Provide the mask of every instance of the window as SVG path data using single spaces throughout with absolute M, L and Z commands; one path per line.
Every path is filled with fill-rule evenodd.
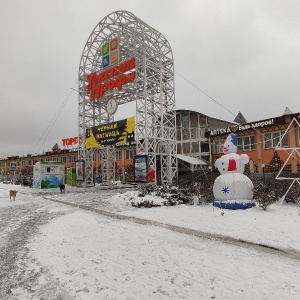
M 182 153 L 181 145 L 179 142 L 177 145 L 177 153 L 180 154 Z
M 185 140 L 190 139 L 189 128 L 183 128 L 182 131 L 182 139 Z
M 122 158 L 122 151 L 116 151 L 115 154 L 115 159 L 117 160 L 121 160 Z
M 97 154 L 93 153 L 92 158 L 93 161 L 96 161 L 96 155 Z
M 192 142 L 191 145 L 191 153 L 199 153 L 199 142 Z
M 182 143 L 182 146 L 183 154 L 187 154 L 190 153 L 190 143 Z
M 209 143 L 206 141 L 202 141 L 200 142 L 201 148 L 201 152 L 209 152 Z
M 182 114 L 182 118 L 181 116 L 182 122 L 182 139 L 185 140 L 190 139 L 189 124 L 189 114 Z
M 198 139 L 198 135 L 199 129 L 197 127 L 193 127 L 192 129 L 191 127 L 191 139 Z
M 288 145 L 288 139 L 286 133 L 284 136 L 285 131 L 279 131 L 281 132 L 276 132 L 268 133 L 264 134 L 264 148 L 266 149 L 271 148 L 275 148 L 278 144 L 278 147 L 287 147 Z M 283 136 L 283 140 L 282 138 Z
M 225 139 L 221 139 L 223 140 L 216 140 L 214 143 L 215 150 L 214 153 L 222 153 L 223 151 L 223 146 L 225 142 Z
M 75 157 L 76 156 L 73 155 L 69 156 L 69 162 L 72 163 L 70 162 L 75 162 Z
M 238 151 L 254 150 L 255 148 L 255 136 L 247 136 L 243 137 L 238 137 Z
M 62 160 L 60 161 L 66 163 L 66 157 L 64 156 L 62 156 L 60 160 Z
M 126 155 L 125 153 L 126 159 L 133 159 L 135 152 L 135 150 L 126 150 Z
M 58 167 L 56 166 L 46 166 L 45 169 L 45 173 L 49 173 L 54 174 L 58 172 Z

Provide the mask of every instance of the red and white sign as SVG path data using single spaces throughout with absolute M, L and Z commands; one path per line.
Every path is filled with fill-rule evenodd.
M 77 137 L 71 137 L 73 138 L 68 138 L 62 139 L 62 142 L 64 147 L 68 146 L 72 146 L 76 144 L 78 144 L 79 140 L 79 138 Z
M 135 71 L 127 72 L 135 68 L 136 64 L 135 57 L 128 60 L 115 67 L 113 67 L 97 75 L 97 72 L 92 73 L 87 76 L 88 84 L 87 88 L 90 93 L 90 100 L 93 101 L 96 99 L 103 97 L 106 91 L 111 90 L 116 87 L 119 91 L 122 90 L 123 85 L 128 83 L 134 81 L 136 73 Z

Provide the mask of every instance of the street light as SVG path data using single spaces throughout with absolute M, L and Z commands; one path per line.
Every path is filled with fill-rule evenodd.
M 261 164 L 262 169 L 263 173 L 263 184 L 265 181 L 265 164 Z

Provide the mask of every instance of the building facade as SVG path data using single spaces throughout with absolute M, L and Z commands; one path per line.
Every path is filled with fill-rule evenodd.
M 176 110 L 176 116 L 177 154 L 182 154 L 202 159 L 208 162 L 210 161 L 209 140 L 204 134 L 209 130 L 214 130 L 220 127 L 229 126 L 233 124 L 233 123 L 213 118 L 210 117 L 201 113 L 189 110 Z
M 285 163 L 285 171 L 289 171 L 293 173 L 298 173 L 300 169 L 299 155 L 295 152 L 291 156 L 291 149 L 300 148 L 300 130 L 299 126 L 300 118 L 300 113 L 290 113 L 282 116 L 238 125 L 238 124 L 227 127 L 222 127 L 206 132 L 205 136 L 210 139 L 211 165 L 213 166 L 216 159 L 222 155 L 222 148 L 225 140 L 230 133 L 235 133 L 238 137 L 238 154 L 247 154 L 254 168 L 254 172 L 262 173 L 263 172 L 279 172 Z
M 300 131 L 299 126 L 294 125 L 284 137 L 284 134 L 289 125 L 294 118 L 300 122 L 300 113 L 286 115 L 278 117 L 240 125 L 222 120 L 215 119 L 198 112 L 187 110 L 176 110 L 176 117 L 177 154 L 184 158 L 192 157 L 204 161 L 213 168 L 215 160 L 222 155 L 222 150 L 223 144 L 229 133 L 233 132 L 238 135 L 238 154 L 248 154 L 253 163 L 255 171 L 260 173 L 263 172 L 279 171 L 281 167 L 289 156 L 289 151 L 276 150 L 275 148 L 279 141 L 283 149 L 300 147 Z M 33 155 L 29 154 L 21 156 L 11 156 L 0 159 L 0 176 L 7 178 L 16 178 L 22 174 L 22 170 L 33 168 L 34 163 L 51 161 L 58 162 L 63 162 L 67 173 L 67 168 L 75 168 L 78 157 L 77 149 L 59 149 L 56 144 L 51 151 Z M 133 159 L 136 154 L 136 146 L 116 147 L 115 156 L 116 179 L 118 180 L 130 182 L 134 180 L 133 173 Z M 95 151 L 93 158 L 93 172 L 95 176 L 101 175 L 101 151 Z M 299 172 L 300 168 L 299 156 L 294 155 L 286 165 L 286 169 L 294 173 Z M 179 168 L 181 165 L 179 158 Z

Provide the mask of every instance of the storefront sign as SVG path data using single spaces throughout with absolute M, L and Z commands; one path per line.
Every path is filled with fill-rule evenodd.
M 135 133 L 134 135 L 135 127 L 135 117 L 129 118 L 110 123 L 100 125 L 95 127 L 87 128 L 86 133 L 86 149 L 94 148 L 107 145 L 130 145 L 135 142 Z
M 67 146 L 71 146 L 75 144 L 78 144 L 79 140 L 79 138 L 77 137 L 71 137 L 73 138 L 68 138 L 62 139 L 62 142 L 64 147 Z
M 103 97 L 106 91 L 116 88 L 121 91 L 124 84 L 135 81 L 136 71 L 127 72 L 135 68 L 136 64 L 135 57 L 128 60 L 115 67 L 113 67 L 97 75 L 97 72 L 92 73 L 87 76 L 88 84 L 87 88 L 90 93 L 90 100 L 93 101 L 96 99 Z
M 235 133 L 241 131 L 252 129 L 262 128 L 268 126 L 274 125 L 274 119 L 268 119 L 270 120 L 266 120 L 252 123 L 241 125 L 233 125 L 229 127 L 221 128 L 210 131 L 210 136 L 225 134 Z

